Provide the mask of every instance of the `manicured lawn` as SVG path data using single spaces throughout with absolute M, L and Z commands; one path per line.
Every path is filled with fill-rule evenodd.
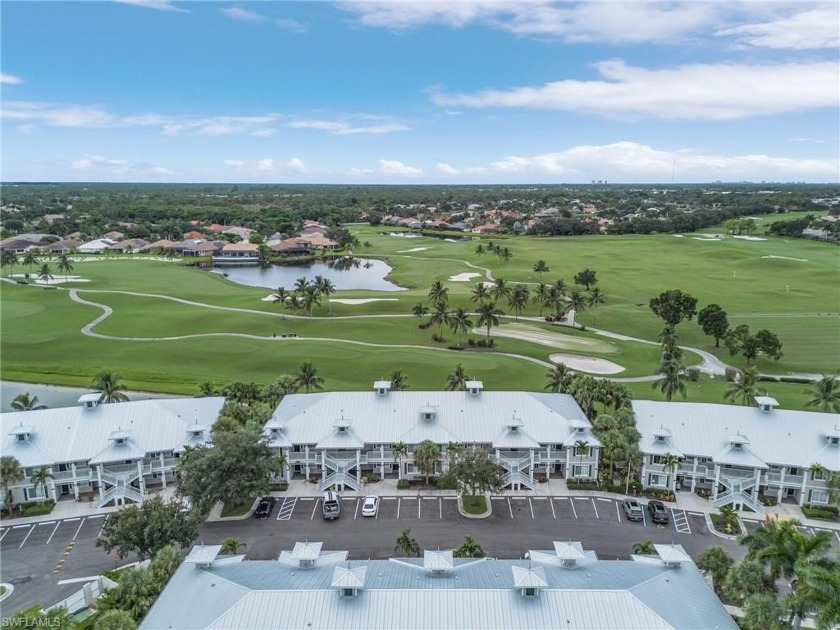
M 225 503 L 220 516 L 224 518 L 231 517 L 242 516 L 248 513 L 254 505 L 256 498 L 248 498 L 244 499 L 240 502 L 234 503 Z
M 474 515 L 480 515 L 486 513 L 487 509 L 486 498 L 482 495 L 462 495 L 462 504 L 465 512 Z

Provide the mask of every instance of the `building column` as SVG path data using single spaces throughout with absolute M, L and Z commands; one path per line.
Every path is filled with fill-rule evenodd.
M 286 467 L 283 471 L 283 476 L 286 482 L 290 484 L 291 467 L 290 452 L 289 448 L 282 449 L 285 459 L 286 463 Z
M 643 454 L 641 470 L 640 471 L 640 480 L 643 487 L 648 487 L 647 478 L 647 466 L 649 455 Z
M 571 473 L 570 458 L 571 453 L 571 449 L 567 445 L 566 449 L 566 455 L 565 472 L 564 477 L 567 481 Z
M 166 476 L 164 456 L 163 452 L 159 453 L 159 458 L 161 466 L 161 470 L 162 488 L 165 489 L 167 488 L 167 481 Z
M 380 444 L 380 476 L 384 481 L 385 475 L 385 469 L 384 448 L 384 444 Z
M 75 462 L 71 463 L 71 468 L 73 479 L 73 488 L 75 500 L 79 501 L 79 489 L 78 484 L 76 467 Z
M 801 490 L 799 500 L 799 507 L 803 506 L 806 501 L 807 491 L 808 469 L 802 469 L 803 478 L 801 486 Z
M 357 484 L 361 485 L 361 453 L 360 449 L 356 449 L 356 474 Z
M 104 490 L 102 478 L 102 470 L 103 464 L 101 463 L 97 465 L 97 468 L 98 490 L 100 497 L 104 495 Z
M 599 457 L 600 449 L 596 447 L 592 447 L 594 450 L 594 459 L 593 468 L 591 472 L 594 479 L 598 480 Z
M 305 445 L 305 472 L 307 480 L 308 482 L 310 474 L 309 457 L 309 449 L 308 445 Z
M 552 465 L 553 466 L 551 454 L 551 445 L 547 443 L 546 448 L 546 480 L 550 480 L 550 475 Z
M 138 482 L 140 492 L 145 495 L 145 482 L 143 468 L 143 459 L 137 461 L 137 466 L 139 477 L 138 479 L 139 483 Z
M 751 495 L 757 502 L 759 499 L 761 478 L 761 469 L 757 468 L 755 478 L 755 487 L 754 492 L 751 493 Z
M 720 465 L 717 463 L 715 463 L 715 478 L 713 491 L 712 500 L 716 500 L 718 496 L 718 488 L 720 481 Z
M 534 479 L 534 464 L 535 466 L 534 458 L 534 448 L 530 449 L 530 459 L 529 478 L 533 485 Z
M 696 455 L 694 457 L 692 472 L 691 491 L 694 492 L 696 487 L 697 471 L 698 459 Z
M 322 449 L 321 454 L 321 458 L 322 478 L 322 482 L 324 482 L 326 477 L 326 462 L 325 464 L 326 456 L 326 449 Z

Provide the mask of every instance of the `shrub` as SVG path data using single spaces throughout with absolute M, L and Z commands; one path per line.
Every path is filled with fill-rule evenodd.
M 766 496 L 762 496 L 760 499 L 761 505 L 769 507 L 777 505 L 777 499 L 774 497 Z
M 437 482 L 436 487 L 441 490 L 457 490 L 458 486 L 457 481 L 453 478 L 447 477 L 449 476 L 445 476 L 438 479 Z
M 472 347 L 473 347 L 476 345 L 476 341 L 474 339 L 470 338 L 468 340 L 468 345 Z
M 397 489 L 401 490 L 405 490 L 409 489 L 410 485 L 408 480 L 406 479 L 400 479 L 397 483 Z
M 589 480 L 567 480 L 567 487 L 571 490 L 600 490 L 601 488 L 597 482 Z
M 828 520 L 832 521 L 836 519 L 838 514 L 838 507 L 827 505 L 821 505 L 817 506 L 811 505 L 805 505 L 801 508 L 804 515 L 808 518 L 823 520 Z
M 801 377 L 789 376 L 780 376 L 779 379 L 780 382 L 802 384 L 811 384 L 812 382 L 810 379 Z
M 661 501 L 667 501 L 672 502 L 676 500 L 674 493 L 669 490 L 659 489 L 649 489 L 645 492 L 650 496 Z
M 424 330 L 428 329 L 431 325 L 431 323 L 429 322 L 423 322 L 418 325 L 418 327 L 419 329 Z
M 435 342 L 441 343 L 446 341 L 447 340 L 443 337 L 437 334 L 433 334 L 431 339 Z
M 730 367 L 725 368 L 725 380 L 728 382 L 734 382 L 738 379 L 739 373 L 737 369 Z
M 689 381 L 694 382 L 698 382 L 700 378 L 700 371 L 697 367 L 693 367 L 687 369 L 687 374 Z
M 363 483 L 367 484 L 370 483 L 376 483 L 380 481 L 381 480 L 379 476 L 375 474 L 365 474 L 367 475 L 363 475 L 362 479 Z
M 288 490 L 288 483 L 284 481 L 269 484 L 269 491 L 284 491 Z
M 448 346 L 448 349 L 453 350 L 460 351 L 464 349 L 464 346 L 460 345 L 452 345 Z
M 27 517 L 45 515 L 51 513 L 55 505 L 54 501 L 46 501 L 42 503 L 29 505 L 24 507 L 23 515 Z

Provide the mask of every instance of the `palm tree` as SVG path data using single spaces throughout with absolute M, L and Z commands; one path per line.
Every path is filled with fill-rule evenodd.
M 29 275 L 31 275 L 33 266 L 39 263 L 39 260 L 35 251 L 30 249 L 29 251 L 25 252 L 24 256 L 22 260 L 22 264 L 29 267 Z
M 549 286 L 547 289 L 544 305 L 550 309 L 557 319 L 561 319 L 565 318 L 567 312 L 566 305 L 566 299 L 561 290 L 556 286 Z
M 38 396 L 31 396 L 27 391 L 26 393 L 22 393 L 16 396 L 10 404 L 11 408 L 17 411 L 25 411 L 45 409 L 48 408 L 44 405 L 38 405 Z
M 780 621 L 785 610 L 776 597 L 768 593 L 758 593 L 750 596 L 745 600 L 742 608 L 743 614 L 740 620 L 740 625 L 746 630 L 781 630 L 788 625 Z
M 422 303 L 417 303 L 412 310 L 412 314 L 416 317 L 421 318 L 429 313 L 429 309 Z
M 313 316 L 313 307 L 320 304 L 321 295 L 317 287 L 313 285 L 307 285 L 303 291 L 300 299 L 302 308 L 307 311 L 310 318 Z
M 162 590 L 180 564 L 181 562 L 181 555 L 173 544 L 167 544 L 159 549 L 154 555 L 149 565 L 149 576 L 156 586 L 158 591 Z
M 19 461 L 13 456 L 9 455 L 0 456 L 0 484 L 2 484 L 4 492 L 4 504 L 11 512 L 12 504 L 12 495 L 9 490 L 9 486 L 23 480 L 25 477 L 24 470 Z
M 815 406 L 824 412 L 829 412 L 840 413 L 840 381 L 837 380 L 840 376 L 840 372 L 822 377 L 812 388 L 805 391 L 813 397 L 806 404 L 806 406 Z
M 666 360 L 659 366 L 655 372 L 661 377 L 652 383 L 653 389 L 659 389 L 664 395 L 666 400 L 670 402 L 676 393 L 680 393 L 684 400 L 687 396 L 687 390 L 684 382 L 685 376 L 682 367 L 679 361 L 671 360 Z
M 485 555 L 481 546 L 470 536 L 465 536 L 465 541 L 459 548 L 454 551 L 453 556 L 457 558 L 480 558 Z
M 70 259 L 67 254 L 62 254 L 58 257 L 57 266 L 59 273 L 65 274 L 65 283 L 69 282 L 68 281 L 69 273 L 72 273 L 74 268 Z
M 813 536 L 808 536 L 797 528 L 802 524 L 794 519 L 784 521 L 772 520 L 766 522 L 750 533 L 739 538 L 739 543 L 748 549 L 747 558 L 768 567 L 770 578 L 775 580 L 782 576 L 789 579 L 794 576 L 797 563 L 803 561 L 812 561 L 820 558 L 831 546 L 832 533 L 825 530 L 816 531 Z
M 567 290 L 567 286 L 565 280 L 559 277 L 552 286 L 554 287 L 561 296 L 565 296 Z
M 582 460 L 583 456 L 588 454 L 589 443 L 585 440 L 577 440 L 574 445 L 574 454 L 579 456 L 579 464 L 582 468 Z
M 447 382 L 446 389 L 450 391 L 462 391 L 466 389 L 466 383 L 469 377 L 466 373 L 465 369 L 461 363 L 458 363 L 455 367 L 454 372 L 447 377 Z
M 327 298 L 329 309 L 329 314 L 333 313 L 329 296 L 336 292 L 336 288 L 333 282 L 327 278 L 320 275 L 317 275 L 314 280 L 314 283 L 319 293 Z
M 712 546 L 703 551 L 698 559 L 697 566 L 711 575 L 714 587 L 716 592 L 721 593 L 723 582 L 728 571 L 733 566 L 734 562 L 730 555 L 722 548 L 718 546 Z
M 569 308 L 575 311 L 576 315 L 583 312 L 587 305 L 587 298 L 579 291 L 575 290 L 570 293 L 568 297 L 568 302 Z
M 291 294 L 288 298 L 286 302 L 286 307 L 294 313 L 302 308 L 302 303 L 300 297 L 296 294 Z
M 484 254 L 485 253 L 484 246 L 480 243 L 476 246 L 475 251 L 475 253 L 480 256 Z
M 229 537 L 224 539 L 221 543 L 221 554 L 236 554 L 240 547 L 244 547 L 245 543 L 233 537 Z
M 431 286 L 428 295 L 433 304 L 448 304 L 448 288 L 444 287 L 441 281 L 435 281 Z
M 33 472 L 30 479 L 35 489 L 36 494 L 39 487 L 44 486 L 44 498 L 49 499 L 47 488 L 47 484 L 49 480 L 53 479 L 53 475 L 49 469 L 45 466 L 42 466 Z
M 491 292 L 494 297 L 496 301 L 509 297 L 511 289 L 510 288 L 505 280 L 501 278 L 497 278 L 491 288 Z
M 529 291 L 527 286 L 522 284 L 517 284 L 509 297 L 509 307 L 516 311 L 516 321 L 518 321 L 518 317 L 527 304 L 529 297 Z
M 652 555 L 656 553 L 653 542 L 650 540 L 646 540 L 646 541 L 634 543 L 632 547 L 633 553 L 637 555 Z
M 402 480 L 402 467 L 401 463 L 403 457 L 407 456 L 408 452 L 408 446 L 404 441 L 400 441 L 392 445 L 392 452 L 394 456 L 394 462 L 398 464 L 398 479 Z
M 434 309 L 430 316 L 430 325 L 439 325 L 439 331 L 438 336 L 442 337 L 442 328 L 444 324 L 448 324 L 450 316 L 446 302 L 434 302 Z
M 676 478 L 673 474 L 676 470 L 679 464 L 679 458 L 670 452 L 663 456 L 660 463 L 663 467 L 663 471 L 669 474 L 670 481 L 669 482 L 669 489 L 674 492 L 675 489 L 675 484 Z
M 756 382 L 757 384 L 758 374 L 756 368 L 751 366 L 745 369 L 740 373 L 740 377 L 731 385 L 724 395 L 725 400 L 738 400 L 744 405 L 751 406 L 757 393 Z
M 459 346 L 463 345 L 462 341 L 463 335 L 471 330 L 473 323 L 469 318 L 469 314 L 462 308 L 460 307 L 449 315 L 449 324 L 453 331 L 455 333 L 459 335 Z
M 486 285 L 482 282 L 477 282 L 474 286 L 471 293 L 470 300 L 475 303 L 482 303 L 489 298 L 489 293 Z
M 128 611 L 115 608 L 103 610 L 96 614 L 96 622 L 93 627 L 97 630 L 135 630 L 137 627 L 137 622 Z
M 100 393 L 99 403 L 107 403 L 124 402 L 130 400 L 125 392 L 127 386 L 121 381 L 122 377 L 120 374 L 106 371 L 101 371 L 93 380 L 90 387 Z
M 3 250 L 0 254 L 0 267 L 9 267 L 9 274 L 11 277 L 11 271 L 14 266 L 18 264 L 18 257 L 15 251 L 9 250 Z
M 589 292 L 588 301 L 588 306 L 593 307 L 593 324 L 595 320 L 594 311 L 597 306 L 604 303 L 605 299 L 603 292 L 597 287 L 595 287 Z
M 115 589 L 114 601 L 118 604 L 114 607 L 127 611 L 136 619 L 141 619 L 148 611 L 154 601 L 156 593 L 149 575 L 148 569 L 136 568 L 130 568 L 122 570 L 119 584 Z
M 803 562 L 796 567 L 797 581 L 796 595 L 805 608 L 817 611 L 815 621 L 817 628 L 821 630 L 829 630 L 840 625 L 840 596 L 840 555 L 835 560 L 816 563 Z
M 571 383 L 573 376 L 565 364 L 559 363 L 550 370 L 547 374 L 547 383 L 544 389 L 546 389 L 553 393 L 566 393 Z
M 418 444 L 414 450 L 414 462 L 420 471 L 424 476 L 426 485 L 428 485 L 430 476 L 434 474 L 437 463 L 440 457 L 440 447 L 430 440 L 424 440 Z
M 545 260 L 541 259 L 534 264 L 533 271 L 538 274 L 548 273 L 550 270 Z
M 309 285 L 310 287 L 309 281 L 305 277 L 301 277 L 295 280 L 294 289 L 298 294 L 302 294 Z
M 300 365 L 296 380 L 297 386 L 304 389 L 307 393 L 311 393 L 313 389 L 319 390 L 323 388 L 324 378 L 318 375 L 317 370 L 312 361 L 307 361 Z
M 499 257 L 501 258 L 503 262 L 507 262 L 514 256 L 508 247 L 504 247 L 503 249 L 499 250 L 497 249 Z
M 403 554 L 405 556 L 420 556 L 420 547 L 416 540 L 411 535 L 411 528 L 402 531 L 396 542 L 395 552 Z
M 403 391 L 408 389 L 407 376 L 402 370 L 394 369 L 387 378 L 391 384 L 391 391 Z
M 490 339 L 490 331 L 492 326 L 499 326 L 500 320 L 499 316 L 504 315 L 503 311 L 497 309 L 495 303 L 485 303 L 478 307 L 477 313 L 479 317 L 478 322 L 478 326 L 486 326 L 487 330 L 487 340 L 489 345 Z
M 289 291 L 284 287 L 278 287 L 274 292 L 274 298 L 273 303 L 279 303 L 284 306 L 286 302 L 289 297 Z
M 50 266 L 48 263 L 44 263 L 40 268 L 38 274 L 38 279 L 42 282 L 49 284 L 49 281 L 54 279 L 54 276 L 52 275 Z

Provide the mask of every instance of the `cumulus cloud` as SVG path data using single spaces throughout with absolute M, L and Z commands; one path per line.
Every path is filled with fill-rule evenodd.
M 89 173 L 92 178 L 101 178 L 106 179 L 114 177 L 128 179 L 133 178 L 144 179 L 162 175 L 176 175 L 175 171 L 143 161 L 133 162 L 123 159 L 106 157 L 99 155 L 88 155 L 71 162 L 71 167 L 78 171 Z
M 423 170 L 419 168 L 407 165 L 402 162 L 397 160 L 383 159 L 379 160 L 380 168 L 379 170 L 381 174 L 391 176 L 417 177 L 423 175 Z
M 300 158 L 292 157 L 284 162 L 279 162 L 272 158 L 264 158 L 251 162 L 235 159 L 224 159 L 225 166 L 244 173 L 255 175 L 279 172 L 293 172 L 303 174 L 308 174 L 308 171 L 303 161 Z
M 13 85 L 23 83 L 23 79 L 16 76 L 4 73 L 0 73 L 0 84 L 7 85 Z
M 308 25 L 292 18 L 278 18 L 273 21 L 277 27 L 282 30 L 293 33 L 304 33 L 308 31 Z
M 400 123 L 390 122 L 368 125 L 354 125 L 346 121 L 320 120 L 308 119 L 310 120 L 298 120 L 287 123 L 287 126 L 296 129 L 312 129 L 324 131 L 337 135 L 380 135 L 409 129 L 409 127 Z
M 805 49 L 836 48 L 840 43 L 840 30 L 837 25 L 840 20 L 840 10 L 835 2 L 814 7 L 789 15 L 785 15 L 764 22 L 739 25 L 718 30 L 715 35 L 723 37 L 733 37 L 745 46 L 800 50 Z
M 115 0 L 119 3 L 143 7 L 165 12 L 178 12 L 185 13 L 190 12 L 185 9 L 173 5 L 170 0 Z
M 263 15 L 256 12 L 238 7 L 230 7 L 228 8 L 220 8 L 219 11 L 231 19 L 239 21 L 252 22 L 265 22 L 269 19 Z
M 519 175 L 519 181 L 539 181 L 540 177 L 550 176 L 568 181 L 585 181 L 592 178 L 616 181 L 635 181 L 658 182 L 670 181 L 672 173 L 677 181 L 686 182 L 756 180 L 779 180 L 784 181 L 822 178 L 826 181 L 836 181 L 839 165 L 837 159 L 797 159 L 756 154 L 730 156 L 704 152 L 689 148 L 671 151 L 661 150 L 637 142 L 618 142 L 606 145 L 582 145 L 562 151 L 528 156 L 510 155 L 491 163 L 489 169 L 498 174 Z
M 457 175 L 461 173 L 460 169 L 456 168 L 449 164 L 445 163 L 440 163 L 440 162 L 436 164 L 436 168 L 438 171 L 448 175 Z
M 840 65 L 835 61 L 815 62 L 794 62 L 772 65 L 726 64 L 693 64 L 670 69 L 651 70 L 627 65 L 623 60 L 609 60 L 594 64 L 602 80 L 563 80 L 536 86 L 519 87 L 506 90 L 490 89 L 470 94 L 448 94 L 432 91 L 432 99 L 437 105 L 480 108 L 493 107 L 582 111 L 611 117 L 724 120 L 837 106 L 840 89 Z

